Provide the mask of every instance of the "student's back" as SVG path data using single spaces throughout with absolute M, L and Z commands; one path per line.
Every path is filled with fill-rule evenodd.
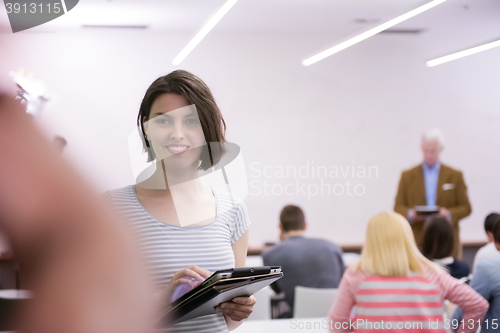
M 500 257 L 496 257 L 492 258 L 486 259 L 479 264 L 469 285 L 489 302 L 489 308 L 483 319 L 481 333 L 500 333 Z M 493 241 L 496 248 L 500 250 L 500 224 L 496 223 L 493 229 Z M 462 320 L 464 316 L 463 309 L 459 307 L 454 311 L 452 319 Z
M 459 279 L 465 277 L 469 276 L 470 270 L 469 265 L 465 262 L 464 261 L 454 260 L 452 263 L 447 265 L 450 275 L 455 278 Z
M 329 312 L 330 332 L 361 332 L 365 333 L 390 332 L 426 332 L 447 333 L 443 316 L 445 312 L 443 304 L 445 298 L 465 309 L 464 319 L 468 324 L 470 319 L 472 324 L 459 332 L 474 333 L 479 326 L 479 321 L 487 311 L 488 305 L 484 298 L 466 284 L 461 283 L 435 264 L 424 257 L 417 248 L 413 234 L 407 220 L 401 215 L 391 212 L 383 212 L 372 217 L 368 222 L 365 240 L 360 260 L 346 271 L 339 286 L 337 296 Z M 350 317 L 354 312 L 354 318 Z
M 499 220 L 500 222 L 500 214 L 496 213 L 491 213 L 485 218 L 484 225 L 484 229 L 488 239 L 488 243 L 484 246 L 479 249 L 475 256 L 473 266 L 472 272 L 475 273 L 477 266 L 484 260 L 494 257 L 500 257 L 500 252 L 495 246 L 493 231 L 494 227 Z
M 433 261 L 445 269 L 452 277 L 459 279 L 468 276 L 470 271 L 469 266 L 466 262 L 454 259 L 452 256 L 454 246 L 453 229 L 449 221 L 445 217 L 435 216 L 437 217 L 432 217 L 426 222 L 426 226 L 424 228 L 424 234 L 422 250 L 422 254 L 428 259 Z
M 293 236 L 275 246 L 263 254 L 264 264 L 271 266 L 276 265 L 281 266 L 285 276 L 276 282 L 276 286 L 285 293 L 287 302 L 292 310 L 286 316 L 290 317 L 293 312 L 295 286 L 302 286 L 314 288 L 337 288 L 342 277 L 345 267 L 342 258 L 342 249 L 335 244 L 327 240 L 308 238 L 301 236 Z
M 376 332 L 380 329 L 394 330 L 394 332 L 422 330 L 432 331 L 436 333 L 446 333 L 444 318 L 445 311 L 443 306 L 445 299 L 461 304 L 468 312 L 468 319 L 472 318 L 476 320 L 484 314 L 484 299 L 468 286 L 460 282 L 444 271 L 438 271 L 431 268 L 425 267 L 422 274 L 413 273 L 409 276 L 390 276 L 372 275 L 360 270 L 348 269 L 344 275 L 342 285 L 337 296 L 335 304 L 330 311 L 330 319 L 340 327 L 339 323 L 357 323 L 351 327 L 354 332 Z M 354 318 L 350 320 L 351 310 L 355 305 Z M 340 329 L 337 331 L 348 332 L 349 330 Z

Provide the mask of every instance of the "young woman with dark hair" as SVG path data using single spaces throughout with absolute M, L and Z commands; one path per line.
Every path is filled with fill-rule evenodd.
M 110 192 L 110 200 L 130 221 L 140 240 L 158 292 L 158 298 L 164 305 L 196 286 L 217 270 L 245 266 L 248 237 L 249 220 L 246 207 L 242 200 L 227 192 L 210 186 L 199 179 L 199 171 L 209 169 L 218 163 L 225 152 L 225 122 L 208 86 L 196 76 L 186 71 L 177 70 L 154 81 L 148 89 L 141 104 L 137 120 L 145 150 L 148 154 L 148 161 L 155 161 L 156 170 L 147 180 Z M 237 297 L 216 307 L 217 314 L 196 318 L 172 326 L 169 330 L 177 332 L 226 332 L 236 327 L 252 313 L 255 297 Z
M 432 217 L 427 223 L 424 229 L 424 236 L 423 240 L 422 253 L 425 257 L 441 266 L 450 273 L 451 276 L 459 279 L 468 276 L 470 271 L 468 264 L 462 261 L 456 260 L 452 257 L 452 254 L 454 246 L 453 229 L 450 223 L 445 217 Z

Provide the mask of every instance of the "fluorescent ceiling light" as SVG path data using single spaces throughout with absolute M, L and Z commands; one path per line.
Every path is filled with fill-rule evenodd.
M 500 46 L 500 40 L 496 41 L 485 44 L 455 53 L 425 62 L 428 67 L 432 67 L 451 61 L 464 57 L 477 53 Z
M 173 61 L 173 65 L 179 65 L 184 59 L 201 41 L 230 9 L 238 0 L 228 0 L 200 31 L 196 35 L 184 48 L 177 56 Z
M 305 67 L 313 64 L 343 50 L 360 42 L 400 23 L 411 18 L 432 8 L 446 1 L 447 0 L 434 0 L 426 4 L 402 15 L 380 25 L 335 46 L 309 58 L 303 61 L 302 63 Z

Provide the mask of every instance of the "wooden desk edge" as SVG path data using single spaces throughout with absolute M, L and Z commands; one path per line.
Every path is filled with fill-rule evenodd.
M 340 245 L 340 246 L 344 252 L 357 252 L 361 250 L 362 249 L 362 245 L 358 244 L 346 244 L 344 245 Z M 257 255 L 255 256 L 261 255 L 262 251 L 265 249 L 271 247 L 269 246 L 260 246 L 258 247 L 249 247 L 247 253 L 248 256 Z M 463 247 L 481 247 L 487 244 L 487 242 L 485 241 L 473 241 L 469 242 L 464 242 L 462 243 Z

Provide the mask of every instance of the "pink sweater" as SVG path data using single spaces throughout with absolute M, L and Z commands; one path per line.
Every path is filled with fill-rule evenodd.
M 332 332 L 382 333 L 413 332 L 446 333 L 446 323 L 443 317 L 445 311 L 442 300 L 447 299 L 458 305 L 464 310 L 465 330 L 459 329 L 458 332 L 474 333 L 479 326 L 478 320 L 483 318 L 488 308 L 488 302 L 479 294 L 467 285 L 459 282 L 444 271 L 438 273 L 429 268 L 425 268 L 423 276 L 391 277 L 370 275 L 360 270 L 347 269 L 340 283 L 336 299 L 330 310 L 329 315 L 331 322 L 330 328 Z M 355 305 L 354 317 L 350 317 L 351 311 Z

